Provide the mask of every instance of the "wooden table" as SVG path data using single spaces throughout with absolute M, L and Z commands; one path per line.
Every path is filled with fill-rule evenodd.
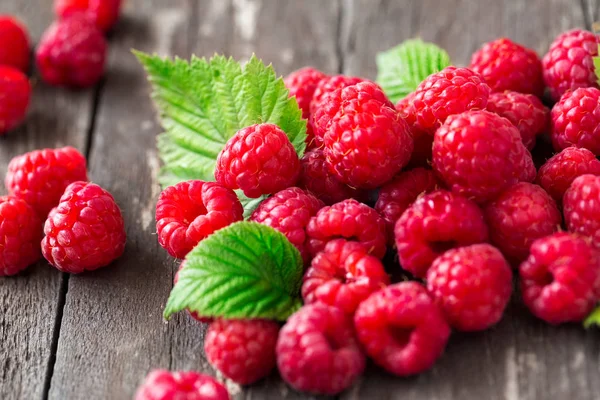
M 375 77 L 375 53 L 416 35 L 445 47 L 456 64 L 467 64 L 471 54 L 481 43 L 504 35 L 544 53 L 553 37 L 568 28 L 589 26 L 599 15 L 599 2 L 592 0 L 401 0 L 127 0 L 122 19 L 111 38 L 109 67 L 105 80 L 93 89 L 77 92 L 48 87 L 37 80 L 32 106 L 26 124 L 0 141 L 0 175 L 4 174 L 9 159 L 17 154 L 44 147 L 75 146 L 87 155 L 91 179 L 111 191 L 125 213 L 128 241 L 126 254 L 112 266 L 96 272 L 69 276 L 41 262 L 20 276 L 0 279 L 0 399 L 130 399 L 140 381 L 152 368 L 191 369 L 214 374 L 203 354 L 204 327 L 182 313 L 166 324 L 161 317 L 177 265 L 156 242 L 153 211 L 159 190 L 155 177 L 159 167 L 154 138 L 160 131 L 149 96 L 149 87 L 140 65 L 129 51 L 133 48 L 165 55 L 211 55 L 217 51 L 245 60 L 254 52 L 284 74 L 309 63 L 327 72 Z M 372 366 L 340 399 L 600 399 L 600 332 L 575 326 L 551 327 L 532 318 L 517 300 L 497 327 L 481 334 L 454 334 L 443 357 L 430 372 L 411 379 L 397 379 Z M 52 19 L 51 1 L 1 0 L 0 13 L 14 13 L 25 21 L 36 41 Z M 310 398 L 288 388 L 274 373 L 271 377 L 247 389 L 228 384 L 236 399 L 293 399 Z

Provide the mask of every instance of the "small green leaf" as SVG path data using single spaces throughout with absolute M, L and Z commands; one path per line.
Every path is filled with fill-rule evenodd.
M 416 89 L 419 84 L 427 77 L 432 74 L 440 71 L 444 68 L 450 65 L 450 57 L 443 49 L 431 43 L 424 42 L 420 39 L 412 39 L 406 41 L 399 45 L 377 55 L 377 60 L 378 72 L 377 81 L 381 86 L 393 103 L 395 103 Z
M 591 312 L 585 320 L 583 324 L 585 329 L 592 327 L 592 326 L 596 326 L 600 327 L 600 306 L 595 309 L 595 310 Z
M 263 195 L 258 198 L 249 198 L 240 190 L 235 190 L 236 193 L 244 209 L 244 215 L 243 213 L 244 219 L 249 218 L 254 210 L 269 196 L 267 195 Z
M 299 293 L 302 279 L 303 267 L 302 258 L 299 252 L 287 239 L 283 234 L 268 226 L 252 222 L 241 221 L 217 231 L 199 243 L 186 257 L 185 266 L 179 273 L 179 279 L 172 290 L 163 315 L 167 318 L 174 313 L 187 309 L 208 317 L 243 318 L 262 318 L 280 320 L 285 320 L 302 305 Z

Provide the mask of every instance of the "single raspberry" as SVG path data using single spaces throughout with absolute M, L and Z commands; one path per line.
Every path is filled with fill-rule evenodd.
M 559 102 L 554 105 L 551 112 L 551 125 L 550 134 L 553 146 L 557 152 L 571 146 L 585 148 L 589 150 L 597 156 L 600 155 L 600 90 L 596 88 L 591 87 L 589 88 L 580 88 L 573 91 L 569 91 L 562 96 Z
M 364 82 L 368 80 L 362 78 L 343 75 L 337 75 L 324 78 L 326 79 L 319 81 L 314 91 L 309 108 L 312 116 L 318 108 L 322 107 L 322 100 L 324 96 L 338 89 Z
M 341 239 L 337 239 L 329 242 L 323 251 L 317 254 L 303 278 L 302 295 L 305 304 L 319 302 L 339 308 L 347 314 L 352 315 L 360 303 L 374 292 L 389 284 L 389 279 L 380 260 L 373 256 L 369 255 L 362 244 Z
M 396 103 L 395 108 L 402 116 L 409 126 L 413 137 L 414 147 L 409 164 L 411 166 L 418 166 L 425 167 L 431 165 L 432 153 L 433 136 L 432 132 L 420 129 L 416 124 L 416 111 L 413 106 L 414 96 L 414 91 Z
M 307 226 L 306 231 L 308 237 L 307 248 L 313 256 L 324 250 L 327 242 L 336 238 L 344 238 L 357 241 L 363 244 L 368 253 L 380 258 L 384 257 L 386 250 L 386 230 L 385 222 L 375 210 L 368 206 L 353 199 L 348 199 L 330 206 L 325 207 L 318 211 L 316 215 L 312 217 Z
M 600 175 L 600 161 L 598 161 L 593 153 L 586 149 L 582 148 L 568 147 L 552 157 L 539 169 L 537 177 L 537 183 L 547 191 L 559 205 L 562 204 L 563 195 L 576 177 L 586 174 Z
M 597 80 L 595 73 L 593 59 L 598 53 L 598 37 L 591 32 L 579 29 L 575 29 L 560 34 L 551 44 L 548 53 L 542 58 L 543 72 L 544 80 L 550 91 L 552 97 L 556 102 L 567 90 L 583 87 L 598 87 Z
M 88 17 L 82 14 L 77 14 L 67 18 L 53 23 L 42 36 L 36 52 L 37 65 L 42 78 L 46 83 L 59 86 L 88 87 L 93 85 L 104 75 L 104 66 L 108 44 L 102 34 L 89 19 Z
M 231 189 L 241 189 L 247 197 L 256 198 L 264 194 L 272 194 L 292 186 L 296 183 L 300 173 L 300 163 L 295 149 L 284 131 L 274 124 L 256 124 L 240 130 L 230 139 L 218 156 L 215 172 L 215 178 L 220 184 Z
M 484 220 L 483 213 L 475 203 L 462 196 L 443 190 L 438 190 L 419 198 L 410 206 L 406 210 L 397 221 L 394 231 L 395 235 L 395 241 L 401 267 L 419 278 L 423 278 L 434 259 L 451 248 L 486 242 L 488 238 L 488 230 Z
M 568 233 L 561 232 L 537 240 L 532 244 L 529 257 L 520 267 L 520 284 L 524 302 L 534 315 L 552 324 L 580 321 L 590 313 L 598 299 L 598 285 L 600 274 L 600 258 L 597 251 L 583 239 Z
M 210 325 L 207 332 L 204 347 L 208 361 L 224 375 L 238 384 L 247 385 L 255 382 L 267 376 L 276 364 L 275 350 L 279 329 L 277 322 L 257 319 L 247 320 L 230 320 L 218 319 Z
M 12 16 L 8 15 L 0 15 L 0 44 L 0 65 L 11 66 L 24 72 L 28 72 L 30 61 L 30 45 L 29 36 L 25 27 L 19 20 Z M 5 92 L 0 89 L 0 93 Z
M 487 110 L 506 118 L 519 130 L 522 140 L 526 148 L 530 151 L 535 145 L 537 136 L 546 132 L 549 125 L 549 118 L 550 112 L 535 95 L 514 92 L 506 91 L 504 92 L 494 93 L 490 94 Z
M 176 371 L 172 372 L 165 370 L 152 370 L 137 390 L 134 399 L 135 400 L 229 400 L 230 398 L 226 388 L 220 383 L 212 377 L 192 371 Z
M 522 180 L 535 180 L 535 168 L 530 154 L 524 146 L 518 129 L 506 119 L 487 111 L 469 111 L 462 114 L 450 116 L 435 134 L 433 149 L 433 167 L 449 188 L 479 203 L 483 203 L 492 200 L 509 187 Z
M 589 175 L 587 174 L 576 178 L 565 193 L 563 200 L 563 208 L 566 225 L 569 231 L 591 238 L 592 242 L 595 246 L 600 248 L 600 176 Z
M 175 258 L 183 258 L 201 241 L 215 231 L 243 219 L 243 208 L 235 193 L 217 183 L 197 180 L 189 180 L 166 188 L 160 195 L 156 207 L 156 227 L 159 244 Z
M 363 372 L 365 365 L 365 358 L 355 337 L 351 319 L 339 309 L 319 303 L 304 306 L 293 315 L 289 319 L 280 332 L 276 348 L 278 368 L 282 378 L 297 390 L 318 394 L 334 395 L 349 387 L 358 376 Z
M 543 96 L 545 86 L 542 73 L 542 64 L 536 52 L 512 41 L 507 38 L 500 38 L 493 41 L 486 43 L 472 55 L 471 62 L 468 68 L 481 75 L 494 92 L 502 92 L 506 90 L 522 93 L 532 94 L 539 97 Z
M 539 186 L 529 183 L 521 182 L 509 188 L 484 208 L 484 213 L 489 230 L 491 243 L 495 245 L 511 261 L 522 261 L 528 256 L 530 246 L 534 240 L 547 236 L 557 231 L 561 224 L 561 214 L 553 199 Z
M 26 115 L 30 100 L 31 92 L 31 87 L 27 76 L 19 70 L 9 66 L 0 66 L 0 136 L 5 134 L 23 121 Z
M 431 75 L 419 84 L 415 92 L 413 102 L 416 118 L 415 124 L 420 129 L 428 132 L 432 135 L 439 126 L 445 121 L 448 116 L 461 113 L 468 110 L 478 110 L 485 109 L 491 90 L 480 75 L 466 68 L 459 68 L 450 66 L 437 73 Z
M 87 181 L 86 161 L 84 156 L 76 149 L 72 147 L 63 147 L 65 148 L 36 150 L 13 158 L 9 163 L 4 185 L 10 193 L 23 199 L 36 210 L 41 219 L 45 219 L 51 209 L 57 205 L 67 186 L 75 181 Z
M 452 249 L 437 258 L 429 269 L 427 275 L 427 288 L 436 303 L 443 312 L 449 324 L 454 328 L 461 331 L 475 331 L 484 330 L 496 324 L 502 317 L 512 292 L 512 272 L 510 266 L 499 251 L 491 245 L 485 244 L 477 244 L 471 246 Z
M 85 13 L 94 23 L 98 29 L 104 32 L 108 32 L 115 24 L 119 17 L 121 4 L 121 0 L 54 0 L 54 9 L 55 13 L 58 17 L 63 19 L 78 13 Z
M 96 184 L 81 181 L 70 184 L 66 189 L 57 207 L 51 211 L 45 223 L 44 230 L 45 236 L 42 241 L 42 253 L 51 265 L 64 272 L 77 273 L 94 270 L 107 265 L 122 255 L 125 248 L 126 236 L 123 219 L 121 212 L 112 195 Z
M 368 355 L 379 365 L 389 372 L 399 376 L 407 376 L 417 374 L 428 370 L 442 354 L 450 334 L 450 329 L 441 311 L 435 304 L 423 286 L 415 282 L 402 282 L 385 288 L 371 295 L 368 299 L 361 303 L 354 317 L 355 328 L 359 339 Z
M 197 312 L 187 309 L 188 312 L 191 317 L 199 322 L 204 323 L 212 323 L 214 319 L 215 318 L 202 316 Z M 174 277 L 174 284 L 178 284 L 177 283 L 179 279 L 179 275 L 180 271 L 184 268 L 186 264 L 185 259 L 180 265 L 180 266 Z
M 292 187 L 281 191 L 264 201 L 259 206 L 251 215 L 250 220 L 269 226 L 282 232 L 288 239 L 300 252 L 305 263 L 310 262 L 310 254 L 306 247 L 307 238 L 306 231 L 306 227 L 310 219 L 324 206 L 323 202 L 311 194 L 297 187 Z
M 42 238 L 42 223 L 33 209 L 25 201 L 13 196 L 0 196 L 0 276 L 7 276 L 14 275 L 23 270 L 40 259 L 41 255 L 39 244 Z

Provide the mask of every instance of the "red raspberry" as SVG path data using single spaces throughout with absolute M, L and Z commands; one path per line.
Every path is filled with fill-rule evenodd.
M 361 303 L 354 317 L 354 322 L 358 338 L 369 356 L 379 365 L 388 371 L 399 376 L 407 376 L 417 374 L 428 370 L 442 354 L 450 334 L 450 329 L 441 311 L 435 304 L 423 286 L 415 282 L 402 282 L 385 288 L 371 295 L 368 299 Z
M 413 106 L 414 96 L 414 91 L 399 101 L 395 106 L 396 109 L 406 121 L 410 128 L 413 137 L 414 147 L 409 164 L 412 166 L 421 166 L 425 167 L 431 165 L 432 153 L 433 136 L 432 132 L 422 130 L 416 126 L 416 112 Z
M 449 250 L 434 261 L 427 274 L 427 289 L 445 315 L 447 321 L 454 328 L 461 331 L 475 331 L 484 330 L 494 325 L 501 319 L 512 292 L 512 272 L 510 266 L 499 251 L 491 245 L 485 244 L 478 244 L 467 247 L 463 247 Z
M 46 83 L 59 86 L 88 87 L 93 85 L 104 75 L 104 66 L 107 49 L 107 43 L 102 34 L 85 15 L 77 14 L 66 19 L 54 22 L 46 31 L 42 37 L 36 52 L 37 65 L 42 78 Z
M 349 387 L 358 376 L 363 372 L 365 365 L 365 358 L 355 337 L 351 319 L 340 310 L 320 303 L 304 306 L 292 316 L 283 327 L 280 332 L 276 347 L 278 368 L 282 378 L 297 390 L 318 394 L 334 395 Z
M 541 61 L 535 51 L 514 42 L 507 38 L 500 38 L 493 41 L 486 43 L 477 51 L 473 54 L 469 68 L 481 75 L 494 92 L 502 92 L 506 90 L 522 93 L 532 94 L 539 97 L 543 96 L 544 86 Z
M 322 107 L 322 100 L 327 94 L 335 91 L 336 90 L 367 81 L 365 79 L 357 77 L 342 75 L 337 75 L 324 78 L 326 79 L 319 81 L 314 91 L 309 108 L 312 116 L 318 108 Z
M 597 156 L 600 155 L 600 89 L 589 87 L 591 88 L 580 88 L 573 91 L 569 91 L 562 96 L 559 102 L 554 105 L 551 112 L 551 128 L 550 132 L 553 146 L 556 151 L 572 146 L 588 149 Z
M 433 167 L 449 188 L 479 203 L 483 203 L 492 200 L 509 187 L 522 180 L 535 180 L 535 169 L 531 156 L 523 144 L 518 129 L 506 119 L 487 111 L 469 111 L 462 114 L 450 116 L 435 134 L 433 149 Z
M 549 118 L 550 112 L 542 103 L 538 98 L 533 95 L 507 91 L 499 93 L 492 93 L 489 98 L 487 110 L 506 118 L 519 130 L 522 140 L 526 148 L 530 150 L 535 146 L 537 134 L 538 135 L 546 132 L 549 125 Z
M 55 13 L 58 17 L 63 19 L 74 14 L 85 13 L 94 23 L 98 29 L 104 32 L 108 32 L 118 20 L 120 12 L 121 0 L 55 0 L 54 5 L 54 9 Z
M 156 227 L 159 244 L 169 252 L 174 258 L 183 258 L 202 240 L 217 230 L 226 227 L 232 223 L 243 219 L 243 207 L 233 191 L 213 182 L 206 182 L 198 180 L 190 180 L 168 187 L 161 193 L 156 206 Z
M 257 124 L 239 130 L 227 143 L 218 156 L 215 172 L 215 178 L 220 184 L 231 189 L 241 189 L 245 195 L 251 198 L 257 198 L 264 194 L 272 194 L 294 185 L 300 174 L 300 164 L 297 153 L 284 131 L 274 124 Z
M 520 266 L 521 290 L 524 302 L 534 315 L 552 324 L 580 321 L 590 313 L 597 301 L 598 285 L 600 274 L 600 258 L 596 250 L 583 239 L 568 233 L 560 232 L 535 241 L 532 245 L 529 258 Z
M 12 67 L 0 65 L 0 137 L 18 125 L 23 121 L 26 115 L 30 100 L 31 92 L 31 87 L 27 76 L 19 70 Z
M 600 176 L 589 175 L 585 174 L 576 178 L 564 195 L 563 202 L 563 208 L 566 224 L 569 231 L 590 237 L 594 245 L 600 248 Z
M 42 238 L 42 222 L 31 207 L 25 201 L 13 196 L 0 196 L 0 276 L 8 276 L 16 274 L 29 266 L 39 260 L 41 256 L 39 244 Z
M 259 206 L 251 215 L 250 220 L 269 226 L 282 232 L 288 239 L 300 252 L 305 263 L 310 262 L 310 255 L 306 247 L 307 236 L 306 233 L 306 227 L 309 221 L 324 205 L 319 199 L 297 187 L 292 187 L 281 191 L 264 201 Z
M 134 400 L 230 400 L 230 398 L 226 388 L 220 383 L 212 377 L 192 371 L 178 371 L 172 372 L 164 370 L 154 370 L 148 374 L 141 386 L 137 389 Z
M 96 184 L 84 182 L 74 182 L 67 187 L 57 207 L 51 211 L 45 223 L 44 230 L 45 236 L 41 243 L 43 255 L 51 265 L 64 272 L 77 273 L 94 270 L 107 265 L 122 255 L 125 247 L 126 237 L 123 218 L 121 212 L 112 195 Z
M 307 248 L 313 256 L 324 250 L 328 241 L 337 238 L 344 238 L 357 241 L 363 244 L 368 253 L 380 258 L 385 255 L 386 247 L 385 222 L 374 209 L 353 199 L 348 199 L 330 206 L 325 207 L 318 211 L 316 215 L 312 217 L 307 226 L 306 231 L 308 238 Z
M 557 231 L 561 224 L 561 214 L 554 201 L 541 187 L 530 183 L 522 182 L 511 187 L 504 192 L 500 196 L 485 207 L 484 212 L 489 230 L 491 243 L 498 247 L 509 260 L 521 262 L 528 256 L 530 246 L 534 240 L 547 236 Z
M 389 284 L 389 279 L 380 260 L 373 256 L 369 255 L 363 245 L 357 242 L 350 242 L 343 239 L 337 239 L 329 242 L 323 251 L 317 254 L 303 278 L 302 294 L 305 304 L 319 302 L 339 308 L 347 314 L 352 315 L 360 303 L 374 292 Z
M 548 53 L 542 58 L 543 72 L 544 80 L 550 91 L 552 97 L 556 102 L 568 89 L 575 89 L 581 87 L 597 87 L 597 80 L 594 71 L 593 57 L 598 54 L 598 37 L 589 31 L 575 29 L 560 34 L 551 44 Z
M 450 66 L 437 73 L 431 75 L 422 82 L 417 88 L 414 95 L 413 106 L 415 110 L 416 119 L 415 123 L 418 128 L 431 134 L 445 121 L 448 116 L 470 110 L 485 109 L 491 90 L 480 75 L 466 68 L 459 68 Z
M 45 219 L 51 209 L 57 205 L 67 186 L 75 181 L 87 181 L 86 161 L 84 156 L 76 149 L 72 147 L 63 147 L 65 148 L 36 150 L 13 158 L 9 163 L 5 181 L 5 185 L 9 192 L 23 199 L 36 210 L 41 219 Z
M 600 161 L 598 161 L 593 153 L 586 149 L 572 147 L 568 147 L 552 157 L 539 169 L 537 177 L 537 183 L 545 189 L 553 198 L 558 204 L 562 204 L 562 199 L 564 194 L 576 177 L 586 174 L 600 175 Z
M 202 316 L 197 312 L 187 309 L 188 312 L 191 317 L 199 322 L 204 323 L 212 323 L 214 319 L 212 317 L 208 317 Z M 180 266 L 174 278 L 174 284 L 177 284 L 179 278 L 179 274 L 181 270 L 185 267 L 185 261 L 183 261 L 180 265 Z
M 19 20 L 12 16 L 8 15 L 0 15 L 0 44 L 0 65 L 11 66 L 24 72 L 28 72 L 30 61 L 30 43 L 28 34 L 26 28 Z M 4 92 L 1 88 L 0 92 Z
M 207 358 L 211 365 L 228 378 L 241 385 L 251 384 L 267 376 L 276 364 L 275 350 L 279 329 L 277 322 L 257 319 L 247 320 L 230 320 L 218 319 L 210 325 L 207 332 L 204 347 Z
M 401 267 L 419 278 L 423 278 L 434 259 L 451 248 L 486 242 L 488 238 L 488 230 L 484 220 L 483 213 L 475 203 L 459 195 L 443 190 L 439 190 L 419 198 L 404 212 L 395 225 L 395 240 Z

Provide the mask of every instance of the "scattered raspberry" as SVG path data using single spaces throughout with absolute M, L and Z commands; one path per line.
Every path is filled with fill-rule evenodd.
M 358 376 L 363 372 L 365 365 L 365 358 L 355 337 L 352 321 L 341 310 L 319 303 L 304 306 L 292 316 L 282 328 L 277 343 L 277 364 L 282 378 L 297 390 L 318 394 L 334 395 L 349 387 Z
M 222 185 L 231 189 L 241 189 L 247 197 L 256 198 L 264 194 L 272 194 L 294 185 L 300 175 L 300 163 L 296 151 L 284 131 L 274 124 L 257 124 L 239 130 L 227 143 L 218 156 L 215 172 L 215 179 Z
M 213 182 L 206 182 L 198 180 L 190 180 L 168 187 L 161 193 L 156 206 L 156 227 L 159 244 L 169 252 L 175 258 L 183 258 L 202 240 L 217 230 L 226 227 L 232 223 L 243 219 L 243 207 L 233 191 Z
M 535 169 L 531 156 L 523 144 L 518 129 L 506 119 L 487 111 L 469 111 L 461 114 L 450 116 L 435 134 L 433 149 L 433 167 L 449 188 L 479 203 L 483 203 L 492 200 L 509 187 L 522 180 L 535 180 Z
M 212 377 L 192 371 L 178 371 L 172 372 L 165 370 L 153 370 L 148 375 L 140 387 L 137 389 L 134 400 L 230 400 L 229 395 L 225 387 Z
M 41 256 L 39 244 L 42 238 L 42 222 L 31 207 L 25 201 L 13 196 L 0 196 L 0 276 L 7 276 L 14 275 L 23 270 L 41 258 Z
M 385 222 L 374 209 L 353 199 L 348 199 L 330 206 L 325 207 L 318 211 L 316 215 L 312 217 L 307 226 L 306 231 L 308 238 L 307 248 L 313 256 L 324 250 L 328 241 L 337 238 L 344 238 L 357 241 L 363 244 L 368 253 L 380 258 L 384 257 L 386 250 L 386 230 Z
M 534 315 L 552 324 L 580 321 L 590 313 L 598 299 L 596 294 L 600 275 L 600 259 L 596 250 L 589 245 L 585 240 L 568 233 L 560 232 L 535 241 L 531 247 L 531 253 L 528 259 L 520 266 L 521 290 L 524 302 Z
M 442 354 L 450 334 L 450 329 L 441 311 L 434 303 L 423 286 L 415 282 L 402 282 L 385 288 L 371 295 L 368 299 L 361 303 L 354 317 L 354 322 L 358 338 L 369 356 L 379 365 L 388 371 L 399 376 L 407 376 L 417 374 L 428 370 Z
M 204 323 L 212 323 L 214 319 L 212 317 L 208 317 L 202 316 L 197 312 L 187 309 L 188 312 L 191 317 L 199 322 Z M 180 265 L 180 266 L 174 278 L 174 284 L 178 283 L 179 275 L 180 271 L 185 267 L 185 259 Z
M 67 187 L 57 207 L 51 211 L 45 223 L 44 230 L 45 236 L 42 241 L 42 253 L 51 265 L 64 272 L 77 273 L 94 270 L 107 265 L 122 255 L 125 247 L 126 236 L 123 218 L 119 208 L 111 194 L 96 184 L 84 182 L 74 182 Z
M 575 29 L 560 34 L 551 44 L 548 53 L 542 58 L 544 80 L 550 91 L 552 97 L 556 102 L 567 90 L 583 87 L 597 87 L 597 80 L 594 71 L 593 57 L 598 54 L 598 37 L 589 31 Z
M 104 66 L 107 48 L 107 43 L 102 34 L 85 15 L 77 14 L 63 20 L 54 22 L 43 35 L 36 51 L 36 59 L 38 68 L 42 78 L 46 83 L 59 86 L 88 87 L 93 85 L 104 75 Z
M 30 61 L 30 46 L 29 37 L 26 28 L 19 20 L 12 16 L 8 15 L 0 15 L 0 44 L 0 65 L 13 67 L 24 72 L 28 72 Z M 1 88 L 0 93 L 4 92 Z
M 591 238 L 592 242 L 595 246 L 600 248 L 600 176 L 588 175 L 583 175 L 576 178 L 565 193 L 563 200 L 563 208 L 566 224 L 569 231 Z
M 12 67 L 0 65 L 0 136 L 5 134 L 23 121 L 26 115 L 30 100 L 31 92 L 31 87 L 27 76 L 19 70 Z
M 395 106 L 396 110 L 400 113 L 409 126 L 413 137 L 414 147 L 409 164 L 411 166 L 416 166 L 425 167 L 431 164 L 432 155 L 433 133 L 428 131 L 422 130 L 416 126 L 416 112 L 413 106 L 414 96 L 414 92 L 401 99 Z
M 491 242 L 511 261 L 522 261 L 528 256 L 530 247 L 533 241 L 551 234 L 557 231 L 561 224 L 561 214 L 554 201 L 541 187 L 530 183 L 522 182 L 511 187 L 504 192 L 500 196 L 485 207 L 484 212 L 489 230 Z
M 207 332 L 204 346 L 206 355 L 209 362 L 224 375 L 238 384 L 247 385 L 255 382 L 267 376 L 276 364 L 275 349 L 279 330 L 279 326 L 276 322 L 256 319 L 252 320 L 229 320 L 219 319 L 211 324 Z
M 459 195 L 443 190 L 439 190 L 419 198 L 410 206 L 406 210 L 398 220 L 394 228 L 396 246 L 401 267 L 419 278 L 424 278 L 432 262 L 440 255 L 451 248 L 486 242 L 488 238 L 488 231 L 484 219 L 483 213 L 475 203 Z
M 121 0 L 55 0 L 54 5 L 54 9 L 55 13 L 58 17 L 63 19 L 79 13 L 85 13 L 94 23 L 98 29 L 104 32 L 108 32 L 118 20 L 120 12 Z
M 88 181 L 85 157 L 76 149 L 72 147 L 63 147 L 65 148 L 36 150 L 13 158 L 9 164 L 4 184 L 10 193 L 23 199 L 34 208 L 42 220 L 46 218 L 50 210 L 57 205 L 67 186 L 75 181 Z

